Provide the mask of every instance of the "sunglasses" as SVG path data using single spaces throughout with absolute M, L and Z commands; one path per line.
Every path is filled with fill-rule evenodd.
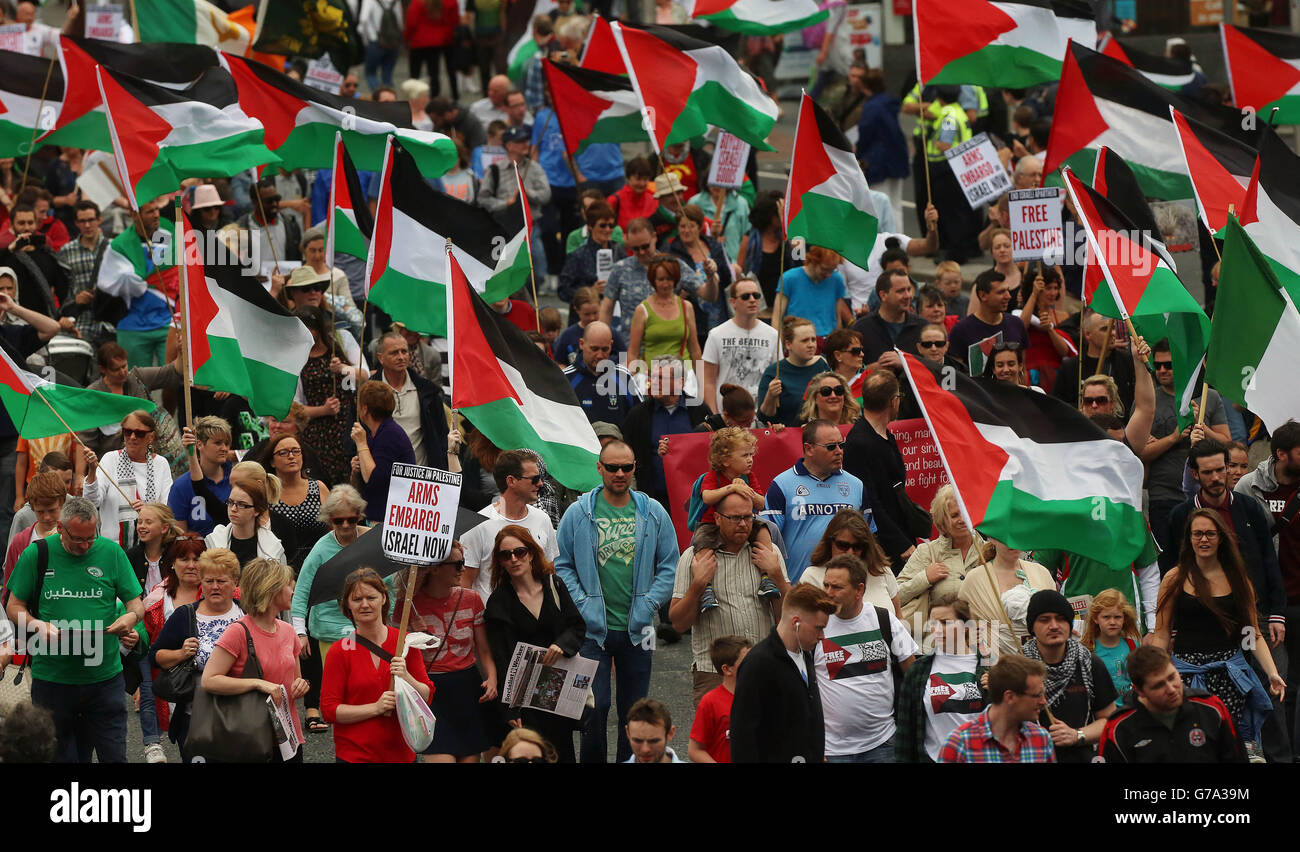
M 1086 406 L 1101 406 L 1110 402 L 1110 398 L 1107 396 L 1083 396 L 1083 404 Z
M 865 350 L 861 347 L 853 347 L 846 350 L 849 354 L 854 356 L 861 357 L 865 354 Z
M 761 293 L 757 292 L 749 292 L 745 293 L 741 293 L 734 297 L 739 300 L 746 301 L 750 300 L 757 301 L 761 299 Z
M 997 343 L 993 345 L 992 350 L 994 352 L 1004 352 L 1008 351 L 1015 352 L 1021 350 L 1021 344 L 1018 342 L 1005 342 L 1003 343 Z
M 532 476 L 526 476 L 512 477 L 521 481 L 529 481 L 533 486 L 539 485 L 542 479 L 542 475 L 540 473 Z
M 831 541 L 833 546 L 836 550 L 845 551 L 853 551 L 861 554 L 865 549 L 865 544 L 855 541 L 846 541 L 835 539 Z
M 636 467 L 635 462 L 624 464 L 610 464 L 601 462 L 602 467 L 610 473 L 632 473 Z
M 947 345 L 947 340 L 942 341 L 918 341 L 917 346 L 923 349 L 935 349 Z
M 818 389 L 818 394 L 823 397 L 838 396 L 843 396 L 845 393 L 844 388 L 840 385 L 833 386 L 824 386 Z
M 816 444 L 813 446 L 819 446 L 831 452 L 842 449 L 846 446 L 847 442 L 845 441 L 840 441 L 838 442 L 830 442 L 823 444 Z
M 520 757 L 516 758 L 511 758 L 506 760 L 507 763 L 516 764 L 545 764 L 549 761 L 542 757 Z
M 627 245 L 627 249 L 634 254 L 639 254 L 654 249 L 651 243 L 647 243 L 640 245 Z
M 594 227 L 599 228 L 606 228 L 611 229 L 614 227 L 615 223 L 611 221 L 600 221 L 595 223 Z
M 496 555 L 499 562 L 508 562 L 513 558 L 521 560 L 530 554 L 529 549 L 523 546 L 510 549 L 503 549 L 498 551 Z
M 152 430 L 146 429 L 135 429 L 123 427 L 121 431 L 125 437 L 132 438 L 147 438 L 152 432 Z
M 341 527 L 347 525 L 357 525 L 360 520 L 358 516 L 351 516 L 347 517 L 339 517 L 330 519 L 331 524 L 336 527 Z
M 1172 370 L 1172 361 L 1155 361 L 1154 364 L 1154 370 Z
M 463 559 L 462 560 L 448 561 L 439 564 L 453 567 L 456 572 L 460 572 L 463 571 L 465 563 Z

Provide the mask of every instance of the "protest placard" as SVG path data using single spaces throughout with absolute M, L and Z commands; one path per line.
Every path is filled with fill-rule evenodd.
M 450 550 L 459 501 L 462 477 L 460 473 L 452 473 L 435 468 L 395 462 L 392 467 L 383 533 L 383 553 L 395 562 L 411 565 L 434 565 L 444 560 Z
M 21 53 L 25 53 L 25 38 L 26 26 L 21 24 L 0 25 L 0 50 L 6 50 Z
M 340 92 L 344 78 L 344 74 L 335 69 L 328 55 L 319 58 L 310 60 L 308 64 L 306 76 L 303 81 L 307 86 L 336 95 Z
M 1062 199 L 1058 188 L 1037 188 L 1021 190 L 1012 190 L 1008 197 L 1008 209 L 1014 261 L 1040 260 L 1050 264 L 1060 263 L 1064 256 L 1062 221 Z
M 109 41 L 117 41 L 123 21 L 123 7 L 119 5 L 110 5 L 106 4 L 87 7 L 85 23 L 85 37 Z
M 945 155 L 972 210 L 992 201 L 1011 189 L 1011 181 L 987 135 L 982 133 L 945 151 Z
M 750 144 L 724 131 L 719 131 L 716 142 L 708 180 L 710 184 L 724 186 L 731 188 L 739 188 L 743 183 L 746 174 L 745 169 L 749 156 Z

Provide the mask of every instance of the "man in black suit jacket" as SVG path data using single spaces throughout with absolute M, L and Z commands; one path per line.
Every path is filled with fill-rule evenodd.
M 400 331 L 390 330 L 381 337 L 377 344 L 376 357 L 381 369 L 375 378 L 392 388 L 396 399 L 394 419 L 406 432 L 411 441 L 418 463 L 442 469 L 447 468 L 448 428 L 441 389 L 438 385 L 420 376 L 410 369 L 410 351 L 405 337 Z

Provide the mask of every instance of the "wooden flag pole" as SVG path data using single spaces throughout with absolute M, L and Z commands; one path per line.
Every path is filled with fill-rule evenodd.
M 922 149 L 927 197 L 927 207 L 933 203 L 930 170 L 930 164 L 928 156 L 928 148 L 925 131 L 927 108 L 921 96 L 925 88 L 918 83 L 919 88 L 918 97 L 918 103 L 920 107 L 918 114 L 918 124 L 922 145 Z
M 1108 322 L 1106 338 L 1104 340 L 1099 354 L 1096 368 L 1098 374 L 1102 373 L 1104 364 L 1110 352 L 1114 330 L 1114 325 L 1113 320 Z
M 531 218 L 531 207 L 525 202 L 527 201 L 518 164 L 514 162 L 513 167 L 515 172 L 517 191 L 520 197 L 520 209 L 527 213 L 524 217 L 525 245 L 527 251 L 530 270 L 530 280 L 535 308 L 535 321 L 537 333 L 541 334 L 540 321 L 540 312 L 541 308 L 538 298 L 537 285 L 532 252 L 531 231 L 532 227 Z
M 181 270 L 179 292 L 179 301 L 181 324 L 180 346 L 183 369 L 183 386 L 186 426 L 193 430 L 193 421 L 191 391 L 192 385 L 192 365 L 190 361 L 189 340 L 190 322 L 188 314 L 188 284 L 186 269 L 185 247 L 183 243 L 184 228 L 181 195 L 175 196 L 175 223 L 177 227 L 176 234 L 182 238 L 182 244 L 176 245 L 173 239 L 173 260 Z
M 50 60 L 45 77 L 32 132 L 27 151 L 22 178 L 17 195 L 21 195 L 26 186 L 30 165 L 31 157 L 34 151 L 34 147 L 40 127 L 40 119 L 47 96 L 48 88 L 51 79 L 53 68 L 57 64 L 56 60 Z
M 395 655 L 404 658 L 403 649 L 407 632 L 418 570 L 417 566 L 409 565 L 407 573 L 405 596 L 403 610 L 399 630 Z M 395 690 L 396 676 L 393 675 L 391 688 Z
M 1203 379 L 1198 413 L 1197 416 L 1197 425 L 1200 426 L 1204 424 L 1206 413 L 1206 408 L 1209 386 Z

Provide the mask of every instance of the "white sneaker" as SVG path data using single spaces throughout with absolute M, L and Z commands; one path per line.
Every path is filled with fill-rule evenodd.
M 144 751 L 146 762 L 152 764 L 167 763 L 167 758 L 165 752 L 160 744 L 155 743 L 145 746 Z
M 1267 761 L 1258 742 L 1252 741 L 1244 741 L 1244 749 L 1249 763 L 1254 764 L 1265 764 Z

